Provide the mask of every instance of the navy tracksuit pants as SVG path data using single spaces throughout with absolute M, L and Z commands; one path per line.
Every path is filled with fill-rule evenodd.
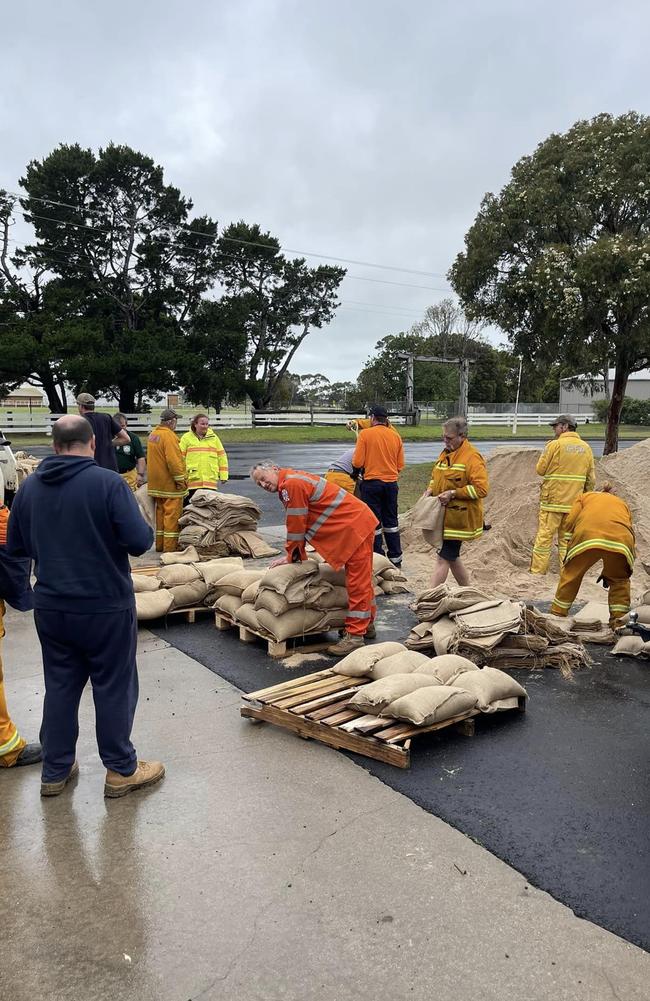
M 387 556 L 395 565 L 401 565 L 402 555 L 398 522 L 398 482 L 386 482 L 379 480 L 363 480 L 361 484 L 360 493 L 361 498 L 373 512 L 381 524 L 375 531 L 374 552 L 384 555 L 384 538 L 386 544 Z
M 56 782 L 66 778 L 73 764 L 78 733 L 78 709 L 84 686 L 90 679 L 95 707 L 97 744 L 104 767 L 124 775 L 131 775 L 137 766 L 137 757 L 130 738 L 139 691 L 136 662 L 137 622 L 134 608 L 117 612 L 82 614 L 45 610 L 35 610 L 35 622 L 42 649 L 45 684 L 45 695 L 40 739 L 43 747 L 43 782 Z

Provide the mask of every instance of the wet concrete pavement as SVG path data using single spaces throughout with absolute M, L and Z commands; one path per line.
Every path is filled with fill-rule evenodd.
M 83 697 L 79 746 L 80 776 L 61 798 L 40 801 L 38 767 L 0 772 L 0 864 L 4 906 L 0 969 L 2 996 L 17 1001 L 223 1001 L 234 997 L 246 1001 L 353 1001 L 389 998 L 531 1001 L 646 1001 L 650 958 L 635 947 L 581 919 L 488 852 L 340 754 L 267 726 L 252 726 L 238 717 L 239 694 L 229 684 L 168 644 L 177 626 L 163 640 L 143 631 L 140 638 L 141 697 L 134 736 L 141 755 L 164 759 L 168 774 L 161 785 L 119 801 L 102 799 L 103 771 L 95 750 L 90 693 Z M 31 616 L 9 612 L 4 657 L 11 709 L 26 733 L 35 734 L 42 700 L 41 666 Z M 202 636 L 206 651 L 218 649 L 220 669 L 227 672 L 235 659 L 252 678 L 269 673 L 266 655 L 206 626 L 184 628 L 186 635 Z

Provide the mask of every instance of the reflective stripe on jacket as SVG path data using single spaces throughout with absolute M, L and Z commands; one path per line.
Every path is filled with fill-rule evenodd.
M 149 496 L 164 498 L 185 497 L 187 493 L 185 462 L 181 453 L 177 436 L 171 429 L 162 425 L 158 425 L 153 429 L 148 438 L 147 447 L 147 465 L 148 477 L 147 488 Z
M 379 523 L 375 516 L 364 503 L 343 489 L 314 474 L 288 468 L 279 469 L 278 491 L 280 500 L 286 509 L 287 553 L 290 560 L 307 558 L 305 546 L 309 543 L 334 569 L 340 569 L 365 539 L 374 532 Z
M 218 482 L 226 482 L 228 478 L 228 462 L 226 452 L 220 439 L 212 429 L 208 428 L 205 436 L 201 438 L 191 430 L 183 434 L 180 440 L 180 449 L 185 461 L 188 484 L 188 489 L 218 489 Z
M 576 499 L 565 523 L 565 531 L 570 535 L 565 563 L 577 555 L 589 549 L 599 549 L 622 554 L 626 558 L 631 570 L 634 564 L 635 554 L 635 540 L 630 509 L 622 499 L 608 492 L 597 491 L 583 494 Z
M 557 512 L 569 512 L 575 499 L 584 492 L 593 491 L 595 484 L 595 473 L 593 453 L 589 445 L 581 439 L 577 432 L 567 431 L 547 443 L 536 466 L 537 474 L 543 477 L 540 499 L 540 509 Z
M 488 494 L 489 486 L 487 470 L 484 457 L 465 439 L 455 452 L 442 451 L 433 467 L 429 488 L 434 496 L 449 490 L 454 490 L 457 494 L 446 507 L 445 514 L 443 538 L 465 541 L 477 538 L 483 533 L 483 506 L 482 499 Z

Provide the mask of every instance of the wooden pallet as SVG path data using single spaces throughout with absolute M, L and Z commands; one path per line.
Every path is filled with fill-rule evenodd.
M 167 613 L 167 616 L 183 616 L 188 623 L 195 623 L 197 614 L 198 613 L 212 612 L 214 610 L 209 606 L 201 605 L 203 606 L 184 607 L 172 609 Z
M 451 727 L 466 736 L 474 735 L 474 717 L 480 715 L 480 710 L 476 709 L 425 727 L 364 714 L 348 706 L 348 701 L 358 689 L 371 681 L 370 677 L 352 678 L 340 675 L 329 669 L 244 695 L 244 705 L 239 709 L 242 717 L 270 722 L 296 733 L 302 737 L 315 739 L 334 748 L 347 750 L 406 769 L 410 767 L 411 740 L 415 736 Z M 526 711 L 526 698 L 509 699 L 504 708 Z
M 262 633 L 255 631 L 234 619 L 220 610 L 215 610 L 215 627 L 221 631 L 238 628 L 240 641 L 247 643 L 252 643 L 260 640 L 267 644 L 268 655 L 274 658 L 282 658 L 298 647 L 301 653 L 321 652 L 334 642 L 331 638 L 323 639 L 317 643 L 303 644 L 302 640 L 314 636 L 325 636 L 324 631 L 306 632 L 299 637 L 295 637 L 282 641 L 277 641 Z

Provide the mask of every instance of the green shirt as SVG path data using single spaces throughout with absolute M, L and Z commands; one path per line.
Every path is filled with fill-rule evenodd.
M 130 444 L 115 446 L 118 468 L 119 473 L 125 473 L 135 468 L 138 459 L 145 457 L 143 445 L 139 436 L 126 429 L 130 439 Z

